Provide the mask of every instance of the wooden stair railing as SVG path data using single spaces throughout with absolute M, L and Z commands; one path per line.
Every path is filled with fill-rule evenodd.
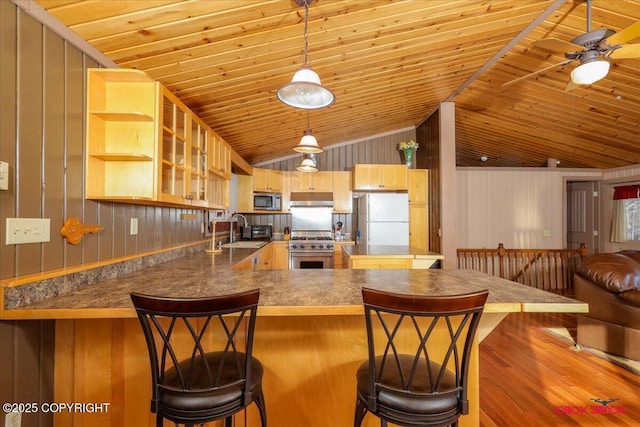
M 459 269 L 471 269 L 548 291 L 564 294 L 571 294 L 573 290 L 573 276 L 579 264 L 587 255 L 587 249 L 583 244 L 577 249 L 506 249 L 501 242 L 496 249 L 457 249 L 457 264 Z

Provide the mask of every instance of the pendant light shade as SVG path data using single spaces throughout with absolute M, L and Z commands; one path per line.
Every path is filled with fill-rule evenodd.
M 313 154 L 320 153 L 324 151 L 318 144 L 317 140 L 312 134 L 309 124 L 309 113 L 307 110 L 307 128 L 304 132 L 304 134 L 298 145 L 294 147 L 294 151 L 301 153 L 308 154 Z
M 312 0 L 296 0 L 296 3 L 305 7 L 304 36 L 305 43 L 304 48 L 304 62 L 300 69 L 295 73 L 290 83 L 283 85 L 277 92 L 277 96 L 279 100 L 288 105 L 296 108 L 307 109 L 318 109 L 327 107 L 335 102 L 335 96 L 332 91 L 323 86 L 317 73 L 312 70 L 308 61 L 308 5 Z
M 297 167 L 297 170 L 303 172 L 318 172 L 317 161 L 315 154 L 311 153 L 304 156 L 301 165 Z
M 610 63 L 607 60 L 593 59 L 591 60 L 584 61 L 571 72 L 571 78 L 573 83 L 578 84 L 584 84 L 589 85 L 605 77 L 608 73 L 610 67 Z
M 300 153 L 320 153 L 324 151 L 320 146 L 319 148 L 316 138 L 311 134 L 311 129 L 307 129 L 304 131 L 304 135 L 298 145 L 293 150 Z

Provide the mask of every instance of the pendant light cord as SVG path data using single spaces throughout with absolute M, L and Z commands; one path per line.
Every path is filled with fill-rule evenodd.
M 304 30 L 304 63 L 307 64 L 308 62 L 308 0 L 304 0 L 305 11 Z

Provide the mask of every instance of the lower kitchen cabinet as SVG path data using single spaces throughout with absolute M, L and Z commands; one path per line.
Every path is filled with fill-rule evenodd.
M 271 269 L 289 269 L 289 250 L 287 241 L 277 242 L 273 242 L 268 246 L 272 246 L 271 257 Z

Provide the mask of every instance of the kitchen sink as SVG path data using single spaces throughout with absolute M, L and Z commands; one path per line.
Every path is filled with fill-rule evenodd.
M 221 248 L 260 248 L 264 246 L 270 242 L 266 241 L 235 241 L 237 242 L 223 244 Z

